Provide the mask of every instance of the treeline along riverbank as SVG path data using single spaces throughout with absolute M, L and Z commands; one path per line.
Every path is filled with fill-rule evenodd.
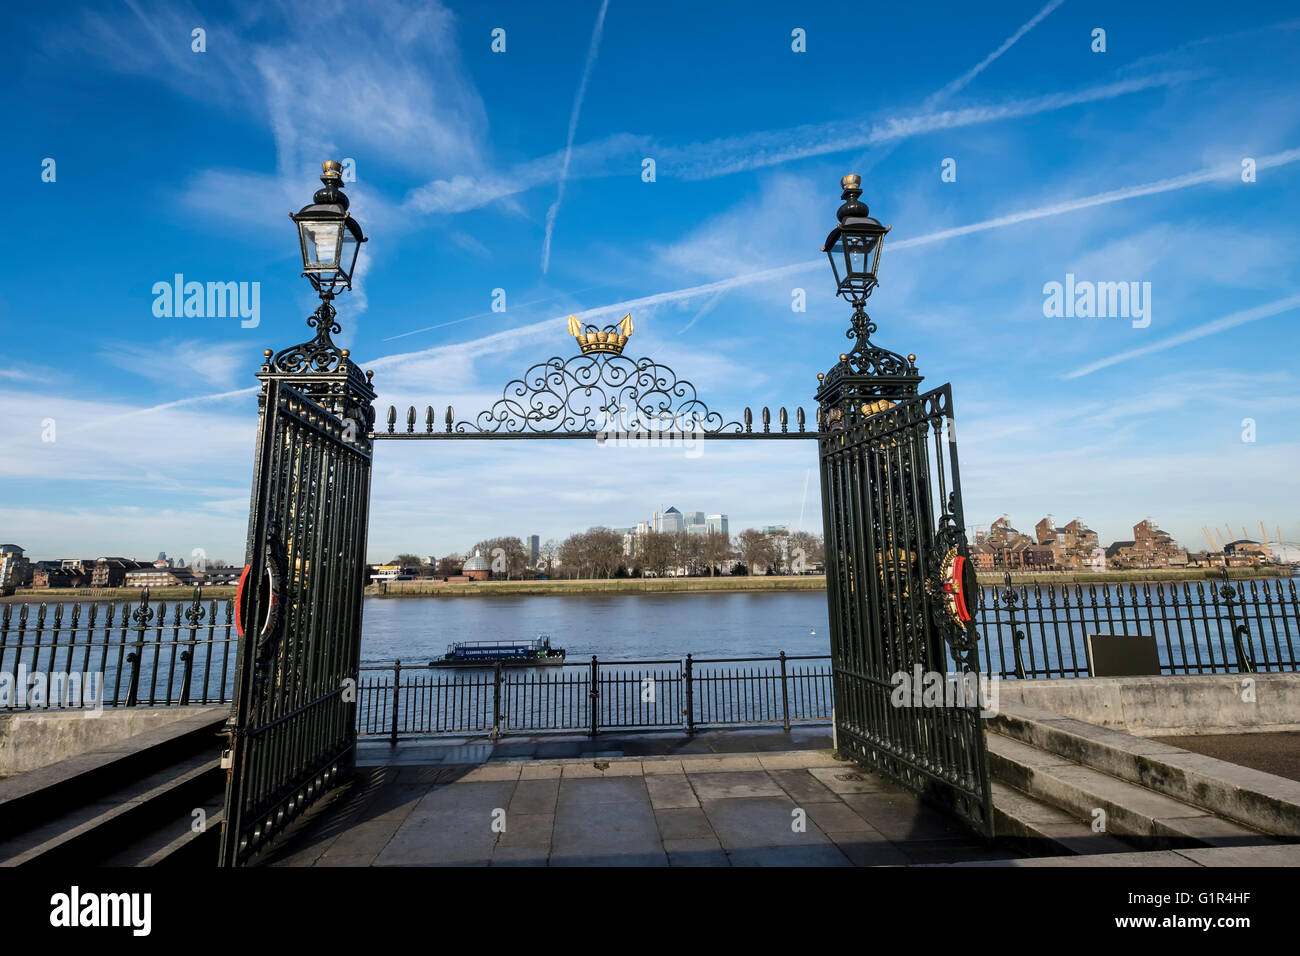
M 502 580 L 447 584 L 429 580 L 395 581 L 372 585 L 365 591 L 368 595 L 382 597 L 423 597 L 563 595 L 627 593 L 813 591 L 826 589 L 825 575 L 748 576 L 581 579 Z M 1114 584 L 1147 582 L 1220 580 L 1220 569 L 1199 569 L 1152 571 L 1133 570 L 1086 573 L 1024 573 L 1011 575 L 1013 584 L 1067 585 L 1093 583 Z M 1232 568 L 1229 576 L 1234 580 L 1290 576 L 1290 568 Z M 1004 582 L 1003 572 L 979 574 L 979 584 L 994 587 Z
M 496 580 L 447 585 L 431 580 L 399 581 L 368 585 L 366 595 L 382 597 L 419 597 L 563 595 L 626 593 L 814 591 L 826 589 L 825 575 L 741 576 L 589 579 Z M 1098 583 L 1106 584 L 1220 580 L 1221 569 L 1196 568 L 1184 570 L 1129 570 L 1084 573 L 1068 572 L 1035 572 L 1011 573 L 1014 585 L 1064 585 Z M 25 588 L 0 598 L 0 603 L 63 603 L 76 601 L 139 602 L 139 588 L 101 588 L 37 589 Z M 1295 572 L 1288 566 L 1266 566 L 1258 568 L 1230 568 L 1230 579 L 1236 580 L 1290 577 Z M 151 600 L 183 600 L 193 597 L 193 587 L 150 588 Z M 221 600 L 234 596 L 234 586 L 204 587 L 203 598 Z M 979 584 L 993 587 L 1004 582 L 1003 571 L 978 574 Z

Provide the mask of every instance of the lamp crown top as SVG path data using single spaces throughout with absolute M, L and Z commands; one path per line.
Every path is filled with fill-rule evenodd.
M 327 160 L 322 163 L 322 170 L 320 178 L 323 188 L 314 193 L 313 200 L 315 204 L 337 204 L 345 212 L 349 209 L 350 201 L 346 194 L 342 192 L 343 185 L 342 172 L 343 168 L 340 162 L 333 160 Z
M 863 218 L 869 216 L 869 207 L 859 199 L 863 191 L 861 187 L 861 177 L 857 174 L 848 174 L 841 178 L 842 195 L 843 203 L 837 212 L 837 219 L 843 224 L 848 217 Z

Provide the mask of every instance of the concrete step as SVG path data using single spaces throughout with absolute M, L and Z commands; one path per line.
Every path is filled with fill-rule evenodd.
M 154 772 L 105 795 L 100 799 L 74 808 L 0 844 L 0 866 L 53 865 L 72 862 L 94 864 L 140 841 L 158 829 L 161 824 L 212 800 L 213 792 L 219 792 L 224 778 L 217 757 L 201 753 Z
M 219 758 L 222 742 L 219 736 L 229 709 L 204 707 L 190 716 L 130 737 L 118 743 L 0 780 L 0 842 L 29 831 L 44 823 L 58 818 L 184 759 L 197 755 Z
M 218 856 L 221 826 L 224 819 L 224 786 L 203 804 L 182 813 L 125 848 L 101 861 L 103 866 L 144 867 L 161 866 L 214 867 Z M 205 829 L 196 832 L 194 809 L 203 809 Z
M 1082 765 L 1061 756 L 997 733 L 987 734 L 990 772 L 995 780 L 1062 811 L 1077 820 L 1090 822 L 1097 818 L 1094 811 L 1104 811 L 1105 834 L 1120 837 L 1139 850 L 1203 846 L 1238 846 L 1272 844 L 1278 841 L 1258 831 L 1221 818 L 1202 809 Z
M 1133 847 L 1112 835 L 1093 831 L 1090 824 L 1079 820 L 1059 809 L 1034 798 L 999 781 L 993 781 L 991 787 L 993 802 L 994 832 L 999 842 L 1007 842 L 1031 856 L 1080 855 L 1132 852 Z
M 1093 769 L 1200 808 L 1250 828 L 1279 837 L 1300 837 L 1300 782 L 1191 752 L 1177 747 L 1023 705 L 1011 705 L 987 722 L 988 729 L 1066 758 Z

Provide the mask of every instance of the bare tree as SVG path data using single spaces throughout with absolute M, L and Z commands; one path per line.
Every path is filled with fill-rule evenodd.
M 606 527 L 593 527 L 587 531 L 587 545 L 594 576 L 607 578 L 612 577 L 624 563 L 623 544 L 623 536 Z
M 560 547 L 559 542 L 552 538 L 547 540 L 539 549 L 539 556 L 540 562 L 544 567 L 547 574 L 550 575 L 557 561 Z
M 738 544 L 742 560 L 749 574 L 753 575 L 772 567 L 778 559 L 778 549 L 770 536 L 756 529 L 747 529 L 739 535 Z
M 514 577 L 522 577 L 527 564 L 527 556 L 522 540 L 517 537 L 497 537 L 478 542 L 473 549 L 488 561 L 494 573 L 504 574 L 507 579 Z
M 694 574 L 698 572 L 702 557 L 702 539 L 700 535 L 695 535 L 685 532 L 676 535 L 675 547 L 676 563 L 678 567 L 684 569 L 686 574 Z
M 562 573 L 567 578 L 581 577 L 584 571 L 585 547 L 583 539 L 585 535 L 579 533 L 567 537 L 559 546 L 557 553 L 557 560 Z
M 715 568 L 720 568 L 726 565 L 732 554 L 732 549 L 729 535 L 718 531 L 709 531 L 702 538 L 702 543 L 701 557 L 708 566 L 710 576 L 713 576 Z
M 791 568 L 796 574 L 809 570 L 812 566 L 824 563 L 824 549 L 821 536 L 802 531 L 798 531 L 791 534 L 789 539 Z
M 668 533 L 652 531 L 642 536 L 639 555 L 643 568 L 658 577 L 662 577 L 673 563 L 675 558 L 673 536 Z
M 437 572 L 440 576 L 446 577 L 460 573 L 465 559 L 456 554 L 451 554 L 438 559 L 436 566 Z
M 558 562 L 562 572 L 567 577 L 612 577 L 624 565 L 623 536 L 605 527 L 593 527 L 587 531 L 569 536 L 558 548 Z

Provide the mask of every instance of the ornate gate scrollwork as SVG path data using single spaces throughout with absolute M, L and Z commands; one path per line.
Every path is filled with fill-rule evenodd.
M 648 358 L 632 359 L 625 356 L 596 352 L 563 359 L 557 356 L 531 366 L 524 375 L 506 384 L 501 398 L 469 420 L 456 421 L 450 429 L 457 433 L 473 432 L 503 434 L 535 433 L 638 432 L 744 432 L 740 421 L 727 421 L 699 398 L 694 384 L 678 378 L 671 368 Z

